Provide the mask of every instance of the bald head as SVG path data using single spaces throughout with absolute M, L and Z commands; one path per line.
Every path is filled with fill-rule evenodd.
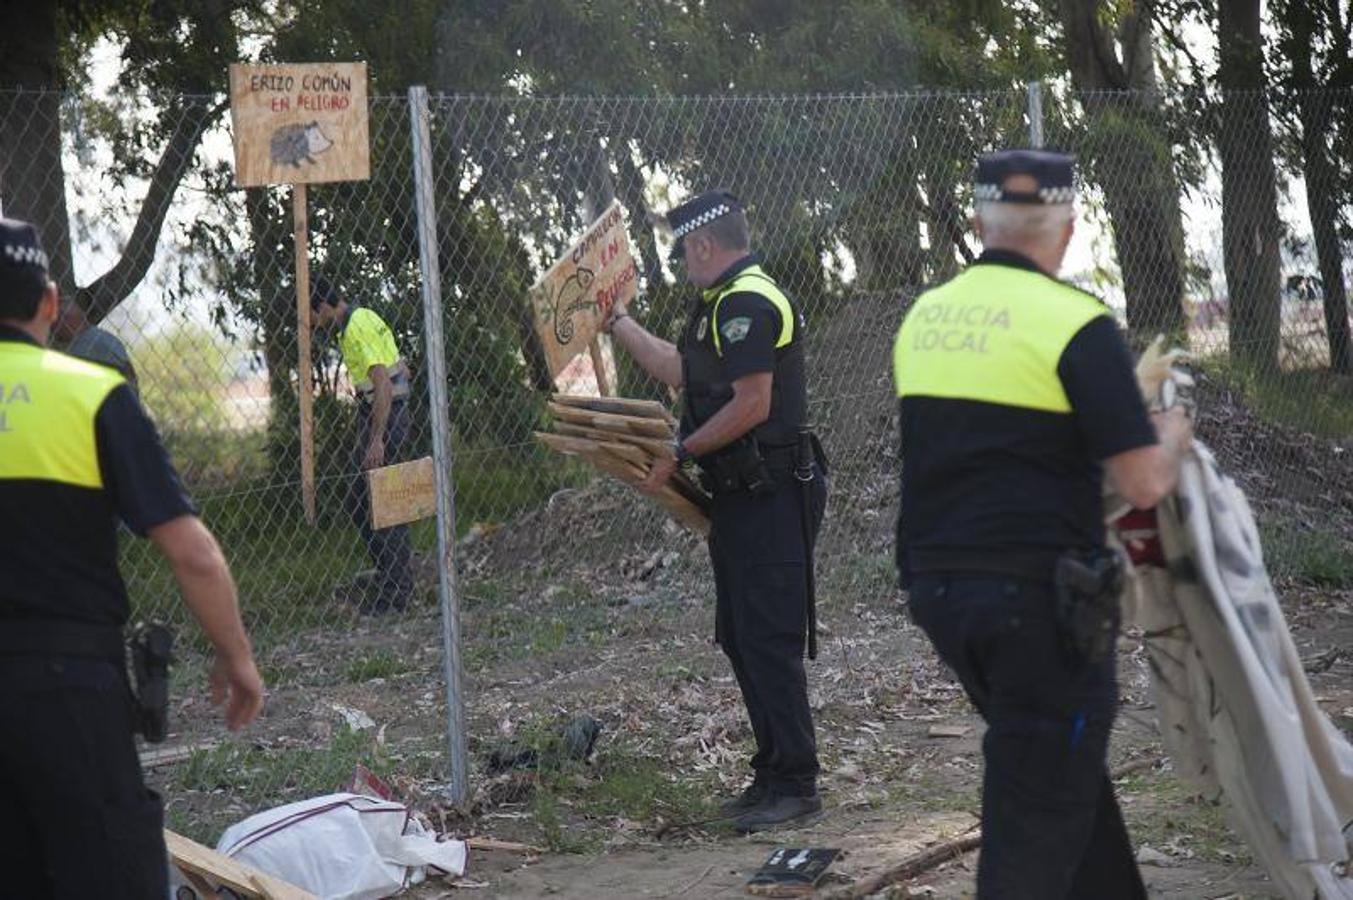
M 1074 207 L 1069 203 L 1019 203 L 979 200 L 976 205 L 975 228 L 985 248 L 1017 252 L 1031 259 L 1050 275 L 1057 275 L 1074 230 Z M 1014 174 L 1003 180 L 1002 187 L 1005 192 L 1033 193 L 1038 189 L 1037 179 L 1028 174 Z

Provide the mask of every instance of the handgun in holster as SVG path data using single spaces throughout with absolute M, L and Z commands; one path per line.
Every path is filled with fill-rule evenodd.
M 1088 553 L 1065 553 L 1057 559 L 1054 575 L 1058 625 L 1064 647 L 1070 660 L 1076 664 L 1090 664 L 1100 662 L 1109 657 L 1116 643 L 1121 617 L 1121 597 L 1124 573 L 1121 559 L 1111 551 L 1100 550 Z
M 168 731 L 169 687 L 169 668 L 172 661 L 173 631 L 161 624 L 140 625 L 133 634 L 130 645 L 136 698 L 136 729 L 148 743 L 161 743 L 166 739 Z
M 744 490 L 754 495 L 766 493 L 774 488 L 774 479 L 761 452 L 759 441 L 749 433 L 720 452 L 707 468 L 716 494 Z

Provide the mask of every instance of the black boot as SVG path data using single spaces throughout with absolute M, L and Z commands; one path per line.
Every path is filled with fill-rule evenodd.
M 722 803 L 719 808 L 720 813 L 731 818 L 739 815 L 754 808 L 763 802 L 769 791 L 766 785 L 755 780 L 736 797 Z
M 733 821 L 734 830 L 744 833 L 753 833 L 788 824 L 805 822 L 821 812 L 822 806 L 820 795 L 814 794 L 803 796 L 787 795 L 769 791 L 761 803 L 745 812 Z

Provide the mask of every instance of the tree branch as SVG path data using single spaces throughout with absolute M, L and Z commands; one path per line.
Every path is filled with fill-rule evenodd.
M 76 289 L 75 302 L 84 309 L 91 323 L 97 324 L 122 302 L 143 280 L 154 261 L 160 233 L 179 185 L 190 166 L 201 137 L 213 120 L 228 106 L 224 100 L 213 107 L 196 100 L 189 103 L 174 130 L 152 175 L 124 253 L 111 268 L 88 285 Z

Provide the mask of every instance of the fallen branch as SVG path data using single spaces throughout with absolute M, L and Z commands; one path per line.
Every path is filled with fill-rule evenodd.
M 464 840 L 469 849 L 484 851 L 501 851 L 537 855 L 542 855 L 546 852 L 541 848 L 528 844 L 478 837 L 471 837 Z
M 833 893 L 824 895 L 825 900 L 850 900 L 866 897 L 892 885 L 907 881 L 929 870 L 978 848 L 981 842 L 980 830 L 932 846 L 921 852 L 913 855 L 884 871 Z M 1122 764 L 1109 773 L 1110 780 L 1116 780 L 1130 774 L 1154 767 L 1163 761 L 1161 757 L 1147 756 Z
M 962 855 L 980 846 L 981 836 L 979 831 L 937 844 L 919 853 L 905 859 L 900 863 L 882 872 L 835 892 L 824 895 L 827 900 L 847 900 L 866 897 L 880 891 L 884 888 L 905 881 Z
M 711 864 L 705 868 L 703 872 L 696 878 L 686 884 L 676 892 L 666 896 L 680 896 L 687 893 L 709 876 L 715 866 Z

